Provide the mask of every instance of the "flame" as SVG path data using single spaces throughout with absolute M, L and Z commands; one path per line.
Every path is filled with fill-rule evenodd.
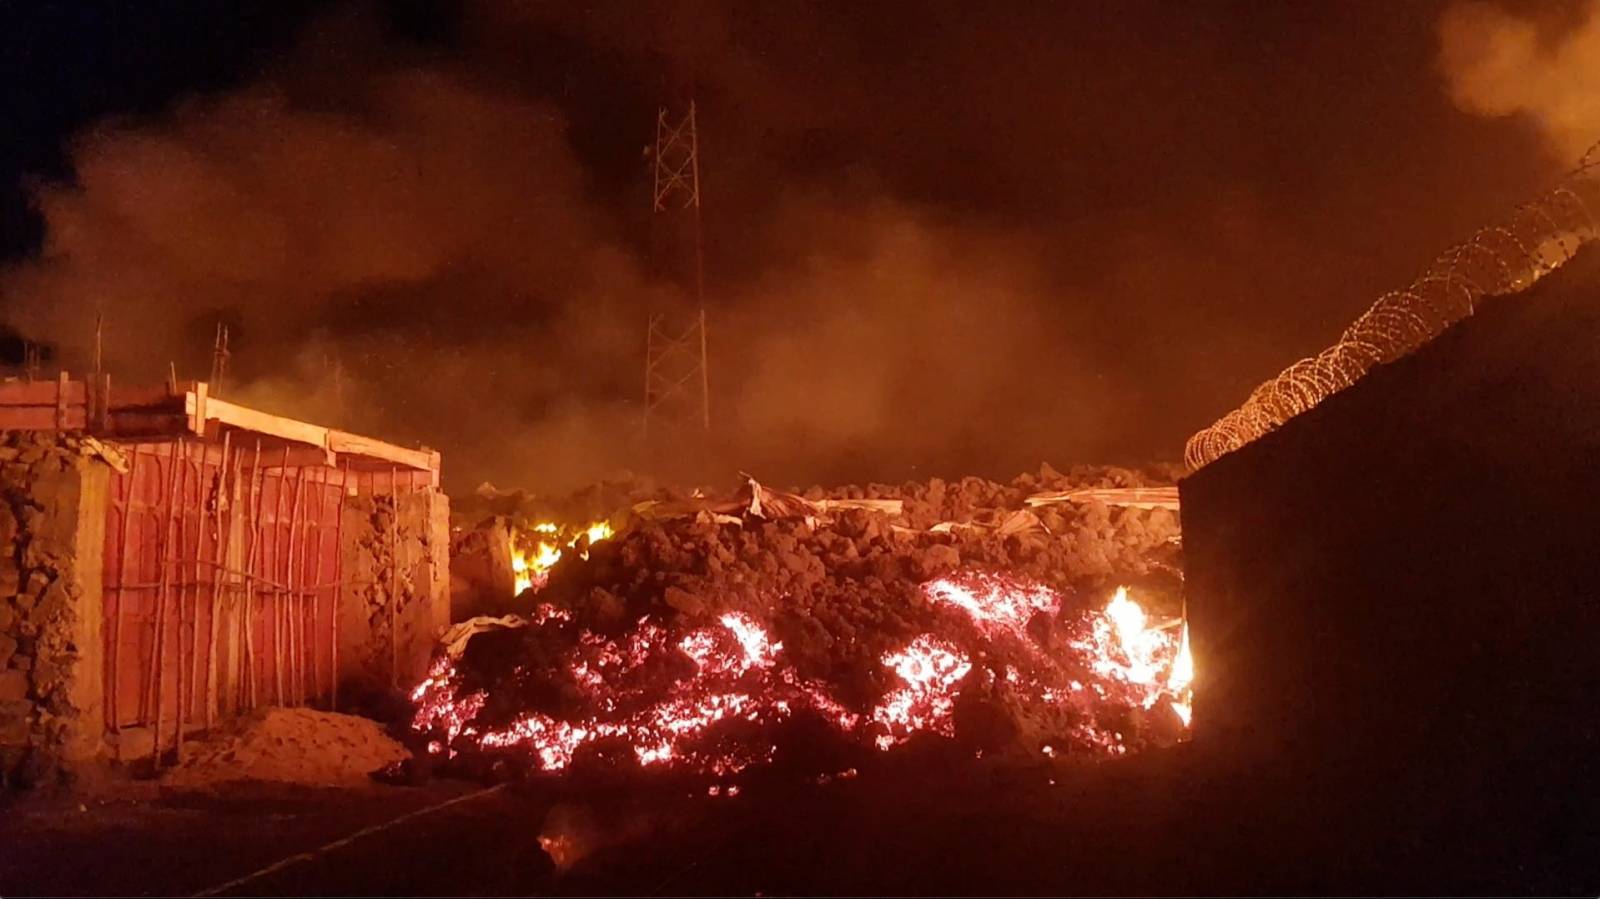
M 1194 676 L 1194 663 L 1190 647 L 1188 627 L 1186 621 L 1182 627 L 1179 649 L 1169 674 L 1167 689 L 1173 697 L 1171 706 L 1186 728 L 1190 725 L 1192 717 L 1192 684 Z
M 564 549 L 576 548 L 581 540 L 585 543 L 579 554 L 581 558 L 588 558 L 588 546 L 613 537 L 616 532 L 609 521 L 599 521 L 579 530 L 563 543 L 562 538 L 563 528 L 552 522 L 545 521 L 533 524 L 523 534 L 513 530 L 510 540 L 511 563 L 514 577 L 514 591 L 517 596 L 531 588 L 542 588 L 548 579 L 550 569 L 562 558 Z M 531 538 L 530 534 L 545 535 Z
M 1123 701 L 1149 710 L 1164 697 L 1186 729 L 1192 717 L 1190 684 L 1193 678 L 1193 661 L 1188 649 L 1187 623 L 1180 620 L 1153 626 L 1143 607 L 1130 597 L 1128 587 L 1118 587 L 1102 612 L 1090 620 L 1088 633 L 1071 642 L 1099 678 L 1089 689 L 1102 701 Z M 968 575 L 935 579 L 923 587 L 930 601 L 952 605 L 964 611 L 980 631 L 991 640 L 1007 639 L 1028 647 L 1027 624 L 1037 615 L 1060 616 L 1062 598 L 1047 586 L 994 575 Z M 1086 688 L 1080 680 L 1068 680 L 1064 690 L 1007 666 L 1002 676 L 1008 685 L 1045 703 L 1055 703 Z M 1116 753 L 1124 749 L 1123 735 L 1090 728 L 1081 736 Z M 1053 661 L 1030 652 L 1047 669 Z M 1171 630 L 1178 626 L 1180 636 L 1174 641 Z
M 1134 683 L 1144 685 L 1151 684 L 1157 677 L 1157 657 L 1166 645 L 1163 633 L 1148 628 L 1148 619 L 1141 606 L 1129 598 L 1127 587 L 1119 587 L 1105 610 L 1105 615 L 1125 662 L 1121 669 L 1122 676 Z M 1109 669 L 1117 667 L 1118 663 L 1108 659 L 1101 663 Z
M 483 690 L 464 691 L 452 660 L 443 657 L 413 693 L 415 729 L 428 734 L 430 751 L 450 756 L 463 739 L 483 748 L 524 750 L 546 770 L 567 769 L 583 747 L 598 743 L 625 745 L 638 766 L 675 765 L 725 776 L 772 759 L 777 748 L 744 725 L 769 726 L 808 710 L 879 751 L 894 749 L 918 733 L 955 736 L 955 707 L 963 689 L 980 678 L 1027 702 L 1068 708 L 1063 742 L 1052 739 L 1043 752 L 1053 758 L 1069 746 L 1116 755 L 1128 751 L 1130 743 L 1097 709 L 1151 708 L 1164 699 L 1186 729 L 1191 721 L 1194 668 L 1185 621 L 1156 622 L 1120 587 L 1101 610 L 1064 614 L 1061 596 L 1044 585 L 996 575 L 967 575 L 928 582 L 923 589 L 931 601 L 961 609 L 983 637 L 923 633 L 878 658 L 892 684 L 867 712 L 851 711 L 824 682 L 801 677 L 763 624 L 746 612 L 726 612 L 709 625 L 676 630 L 647 616 L 621 637 L 581 631 L 561 664 L 584 711 L 564 719 L 533 709 L 493 726 L 476 722 L 488 699 Z M 1066 635 L 1051 642 L 1029 636 L 1029 624 L 1040 614 L 1055 619 Z M 979 666 L 1003 640 L 1013 664 Z M 663 664 L 671 656 L 693 663 L 689 673 L 657 677 L 649 672 L 683 669 Z M 570 617 L 535 611 L 538 621 L 564 627 Z

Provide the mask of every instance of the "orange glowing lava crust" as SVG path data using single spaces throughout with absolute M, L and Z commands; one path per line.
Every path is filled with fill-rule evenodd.
M 800 677 L 784 660 L 783 646 L 749 615 L 729 611 L 713 625 L 692 629 L 674 638 L 663 625 L 643 618 L 625 639 L 613 640 L 585 631 L 569 654 L 566 667 L 589 701 L 590 716 L 579 720 L 561 720 L 544 712 L 528 711 L 499 726 L 482 726 L 476 720 L 488 697 L 481 691 L 462 693 L 455 665 L 443 656 L 412 693 L 415 729 L 431 735 L 429 750 L 452 756 L 464 740 L 483 748 L 526 751 L 548 772 L 565 769 L 587 743 L 622 740 L 639 766 L 671 764 L 723 776 L 771 759 L 776 747 L 769 744 L 707 747 L 701 738 L 718 723 L 774 724 L 804 709 L 822 717 L 842 732 L 880 750 L 890 750 L 919 733 L 953 736 L 955 704 L 977 669 L 972 659 L 951 639 L 927 632 L 880 657 L 894 684 L 872 709 L 857 713 L 833 697 L 824 683 Z M 1035 661 L 1024 670 L 1009 664 L 999 674 L 1012 694 L 1047 706 L 1076 703 L 1149 711 L 1163 702 L 1185 730 L 1190 724 L 1194 668 L 1185 621 L 1151 623 L 1144 609 L 1120 587 L 1102 610 L 1082 613 L 1064 642 L 1071 665 L 1054 664 L 1027 635 L 1034 616 L 1060 617 L 1062 597 L 1044 585 L 996 575 L 970 574 L 930 581 L 921 588 L 930 601 L 961 610 L 986 641 L 1008 641 Z M 676 652 L 688 659 L 694 672 L 673 682 L 665 696 L 642 707 L 630 706 L 629 678 L 647 664 Z M 1087 715 L 1077 718 L 1071 742 L 1108 756 L 1128 752 L 1123 734 Z M 561 627 L 571 616 L 564 611 L 541 606 L 534 623 Z M 1054 758 L 1058 748 L 1047 745 L 1040 750 Z M 1085 672 L 1080 678 L 1061 675 L 1066 670 Z

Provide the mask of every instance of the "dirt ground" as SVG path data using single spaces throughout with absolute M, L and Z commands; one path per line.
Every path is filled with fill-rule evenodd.
M 337 789 L 236 782 L 202 790 L 161 787 L 152 782 L 120 783 L 99 786 L 92 795 L 29 795 L 9 800 L 0 816 L 0 895 L 190 895 L 371 826 L 477 789 L 476 785 L 441 782 L 422 788 L 399 789 L 376 786 Z
M 227 884 L 288 858 L 289 864 L 223 891 L 222 895 L 488 895 L 910 893 L 981 893 L 1002 883 L 1006 892 L 1104 891 L 1110 884 L 1153 884 L 1124 863 L 1133 847 L 1102 846 L 1063 855 L 1062 819 L 1088 794 L 1065 773 L 1052 787 L 1048 770 L 945 769 L 932 792 L 925 781 L 888 768 L 829 783 L 746 782 L 737 797 L 708 796 L 703 786 L 668 783 L 592 785 L 522 783 L 489 790 L 478 784 L 437 781 L 423 787 L 308 788 L 279 784 L 213 784 L 206 791 L 130 783 L 93 797 L 33 796 L 12 805 L 0 820 L 0 892 L 5 895 L 194 894 Z M 1070 856 L 1103 851 L 1124 861 L 1063 879 Z M 385 823 L 454 799 L 459 802 L 391 825 Z M 559 871 L 541 846 L 541 836 L 563 863 Z M 1131 797 L 1152 785 L 1128 782 Z
M 0 814 L 0 894 L 193 894 L 216 888 L 287 859 L 263 876 L 234 884 L 222 895 L 493 895 L 1096 894 L 1567 893 L 1600 885 L 1594 867 L 1557 882 L 1532 859 L 1498 859 L 1420 834 L 1348 826 L 1326 802 L 1267 772 L 1220 777 L 1185 747 L 1087 768 L 1049 764 L 1021 767 L 932 758 L 895 760 L 827 784 L 753 778 L 732 799 L 667 781 L 583 785 L 560 781 L 520 783 L 486 791 L 482 785 L 440 781 L 423 786 L 315 790 L 279 785 L 222 785 L 204 793 L 149 786 L 87 802 L 69 797 L 30 797 Z M 551 843 L 568 866 L 557 870 L 539 838 Z M 402 816 L 458 799 L 423 815 Z

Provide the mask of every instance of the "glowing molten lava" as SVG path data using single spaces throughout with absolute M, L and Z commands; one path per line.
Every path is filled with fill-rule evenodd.
M 587 558 L 587 546 L 614 536 L 614 530 L 610 522 L 600 521 L 569 534 L 553 522 L 540 522 L 523 531 L 513 531 L 510 542 L 511 563 L 514 577 L 514 592 L 519 595 L 530 588 L 542 588 L 548 579 L 550 569 L 562 558 L 564 549 L 576 548 L 582 542 L 581 557 Z
M 514 695 L 559 697 L 507 708 L 482 689 L 467 689 L 456 660 L 444 655 L 413 693 L 415 728 L 429 735 L 430 751 L 448 756 L 467 748 L 516 751 L 546 770 L 564 770 L 583 752 L 644 766 L 673 765 L 723 776 L 775 757 L 771 727 L 802 713 L 817 717 L 860 746 L 890 751 L 920 733 L 957 738 L 960 705 L 968 700 L 1034 708 L 1026 717 L 1050 728 L 1032 749 L 1052 756 L 1068 750 L 1115 755 L 1128 751 L 1141 714 L 1166 715 L 1170 731 L 1189 726 L 1193 662 L 1183 621 L 1152 623 L 1142 607 L 1120 588 L 1101 611 L 1065 612 L 1060 594 L 1042 585 L 994 575 L 970 574 L 927 582 L 921 590 L 934 607 L 960 611 L 947 630 L 923 633 L 877 656 L 885 685 L 876 702 L 851 708 L 836 684 L 800 674 L 765 624 L 746 611 L 728 611 L 696 626 L 644 616 L 622 635 L 609 638 L 578 627 L 569 616 L 540 610 L 531 636 L 558 638 L 565 649 L 534 671 L 518 667 L 500 679 Z M 531 684 L 545 684 L 530 694 L 515 693 Z
M 973 666 L 957 649 L 929 635 L 922 635 L 900 652 L 891 652 L 883 657 L 883 664 L 894 672 L 901 682 L 901 686 L 891 691 L 872 712 L 871 719 L 888 729 L 873 739 L 877 748 L 885 750 L 905 741 L 916 731 L 927 731 L 946 736 L 954 736 L 953 720 L 956 686 L 970 671 Z

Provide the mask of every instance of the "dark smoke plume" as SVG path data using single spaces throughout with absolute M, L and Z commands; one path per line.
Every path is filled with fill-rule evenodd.
M 1259 41 L 1266 19 L 1221 29 L 1205 10 L 1144 1 L 1066 15 L 1056 4 L 947 7 L 913 18 L 865 3 L 826 12 L 813 3 L 471 3 L 445 40 L 420 48 L 385 34 L 360 7 L 317 20 L 296 52 L 238 91 L 186 99 L 158 118 L 102 122 L 72 142 L 73 181 L 34 188 L 47 231 L 42 253 L 0 274 L 7 323 L 58 346 L 63 364 L 84 370 L 96 310 L 107 319 L 107 364 L 119 383 L 160 381 L 171 359 L 184 377 L 205 377 L 215 322 L 229 322 L 234 338 L 233 396 L 284 413 L 443 449 L 449 487 L 467 490 L 482 480 L 551 490 L 637 466 L 645 311 L 684 298 L 648 264 L 644 161 L 657 99 L 692 81 L 702 108 L 714 442 L 704 469 L 723 478 L 742 468 L 788 483 L 1006 473 L 1050 461 L 1175 459 L 1186 436 L 1234 404 L 1254 382 L 1324 343 L 1380 290 L 1405 282 L 1437 250 L 1537 184 L 1549 169 L 1517 131 L 1495 132 L 1453 109 L 1434 72 L 1434 10 L 1319 23 L 1317 44 Z M 1407 62 L 1369 95 L 1341 72 L 1376 59 Z

